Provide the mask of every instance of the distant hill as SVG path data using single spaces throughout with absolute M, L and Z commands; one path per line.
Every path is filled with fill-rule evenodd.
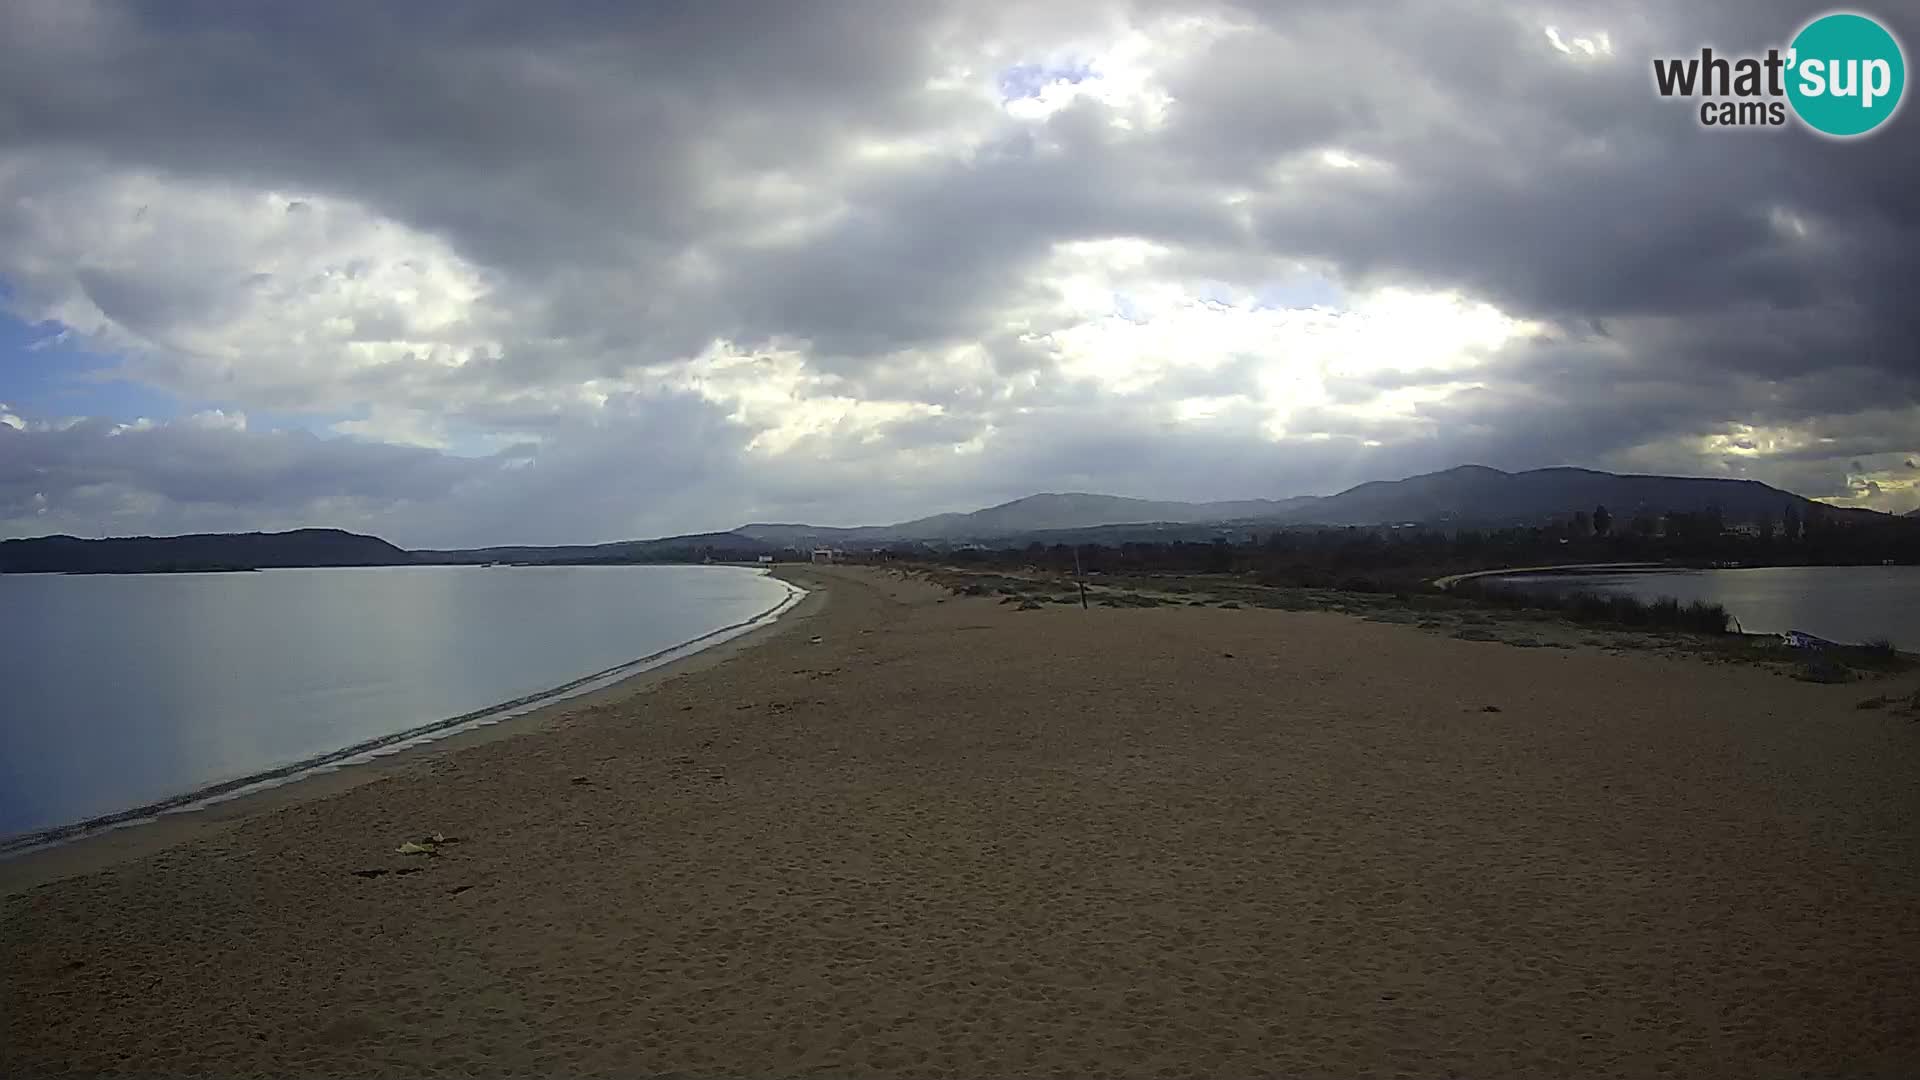
M 781 546 L 745 536 L 737 531 L 676 536 L 649 540 L 620 541 L 595 545 L 509 546 L 466 549 L 419 550 L 409 553 L 414 562 L 438 564 L 648 562 L 698 561 L 704 557 L 729 560 L 745 559 L 782 550 Z
M 379 538 L 332 529 L 303 529 L 290 532 L 84 539 L 64 535 L 0 541 L 0 572 L 132 573 L 262 569 L 274 567 L 388 565 L 412 562 L 407 552 Z
M 1750 480 L 1618 474 L 1575 468 L 1550 468 L 1511 473 L 1482 466 L 1469 465 L 1400 480 L 1369 482 L 1317 501 L 1287 516 L 1292 522 L 1334 525 L 1363 525 L 1408 522 L 1530 523 L 1561 513 L 1606 505 L 1615 519 L 1624 522 L 1639 513 L 1700 512 L 1716 506 L 1728 522 L 1779 519 L 1789 506 L 1802 515 L 1816 505 L 1821 512 L 1845 515 L 1865 512 L 1838 509 Z
M 1887 519 L 1874 511 L 1830 507 L 1755 481 L 1609 473 L 1579 468 L 1550 468 L 1511 473 L 1469 464 L 1407 479 L 1364 483 L 1331 496 L 1204 502 L 1157 501 L 1086 493 L 1041 493 L 967 513 L 946 513 L 889 525 L 838 527 L 756 522 L 731 531 L 589 545 L 511 546 L 406 552 L 378 538 L 325 528 L 289 532 L 86 540 L 66 536 L 0 541 L 0 571 L 139 572 L 308 566 L 419 564 L 678 562 L 746 560 L 824 545 L 855 549 L 905 543 L 954 546 L 972 543 L 1120 543 L 1135 540 L 1198 540 L 1288 526 L 1360 526 L 1406 524 L 1470 526 L 1527 525 L 1604 505 L 1623 527 L 1636 516 L 1717 509 L 1728 523 L 1781 519 L 1786 510 L 1838 520 Z
M 1155 501 L 1085 493 L 1037 494 L 970 513 L 938 515 L 892 526 L 890 531 L 914 537 L 1002 534 L 1151 522 L 1188 523 L 1270 518 L 1290 512 L 1317 501 L 1310 496 L 1278 500 L 1249 500 L 1199 503 Z
M 943 540 L 954 541 L 1002 538 L 1039 532 L 1151 523 L 1200 523 L 1270 519 L 1298 510 L 1318 500 L 1309 496 L 1277 500 L 1263 499 L 1198 503 L 1148 500 L 1086 493 L 1048 493 L 1029 496 L 973 512 L 941 514 L 891 525 L 841 528 L 791 524 L 749 524 L 734 531 L 738 534 L 777 544 L 837 543 L 846 544 Z
M 1483 466 L 1469 465 L 1400 480 L 1368 482 L 1331 496 L 1193 503 L 1156 501 L 1080 493 L 1035 495 L 969 513 L 942 514 L 891 525 L 839 528 L 789 524 L 752 524 L 735 530 L 738 534 L 781 545 L 831 544 L 853 546 L 906 542 L 952 543 L 997 541 L 1077 530 L 1105 530 L 1107 535 L 1189 537 L 1206 531 L 1171 526 L 1238 525 L 1297 525 L 1358 526 L 1405 523 L 1499 525 L 1539 523 L 1553 516 L 1605 506 L 1623 524 L 1635 515 L 1703 511 L 1716 506 L 1728 522 L 1780 519 L 1787 508 L 1846 516 L 1872 512 L 1833 508 L 1755 481 L 1609 473 L 1579 468 L 1551 468 L 1512 473 Z M 1157 526 L 1115 532 L 1117 526 Z
M 0 572 L 136 573 L 258 569 L 292 567 L 429 564 L 652 562 L 695 562 L 703 558 L 744 559 L 777 552 L 782 548 L 731 532 L 701 534 L 590 545 L 524 546 L 408 551 L 379 538 L 330 529 L 305 529 L 279 533 L 217 534 L 91 540 L 65 536 L 0 541 Z

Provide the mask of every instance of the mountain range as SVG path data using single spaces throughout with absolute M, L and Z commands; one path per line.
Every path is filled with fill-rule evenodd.
M 750 524 L 733 530 L 734 535 L 782 546 L 829 544 L 841 546 L 901 542 L 979 542 L 1017 538 L 1028 534 L 1126 525 L 1207 524 L 1361 526 L 1405 523 L 1491 526 L 1541 523 L 1557 515 L 1604 506 L 1623 523 L 1635 515 L 1702 511 L 1717 507 L 1726 521 L 1779 520 L 1789 508 L 1803 516 L 1811 509 L 1844 516 L 1885 517 L 1870 511 L 1836 508 L 1751 480 L 1609 473 L 1579 468 L 1547 468 L 1513 473 L 1474 464 L 1399 480 L 1367 482 L 1332 496 L 1214 502 L 1162 502 L 1083 493 L 1039 494 L 973 512 L 944 514 L 891 525 L 841 528 L 788 524 Z
M 380 539 L 324 528 L 289 532 L 84 540 L 66 536 L 0 541 L 0 572 L 68 571 L 105 572 L 426 563 L 695 561 L 703 557 L 742 558 L 825 545 L 853 549 L 912 543 L 939 546 L 1043 541 L 1114 542 L 1131 539 L 1199 539 L 1225 529 L 1418 524 L 1448 527 L 1526 525 L 1604 505 L 1621 524 L 1637 516 L 1716 509 L 1727 523 L 1781 519 L 1787 512 L 1823 514 L 1834 520 L 1889 520 L 1878 512 L 1829 506 L 1755 481 L 1610 473 L 1578 468 L 1549 468 L 1516 472 L 1469 465 L 1399 480 L 1364 483 L 1334 495 L 1208 502 L 1156 501 L 1086 493 L 1043 493 L 967 513 L 945 513 L 890 525 L 850 527 L 757 523 L 722 532 L 598 544 L 405 551 Z
M 1149 500 L 1086 493 L 1037 494 L 969 513 L 946 513 L 891 525 L 843 528 L 792 524 L 749 524 L 733 530 L 735 534 L 777 545 L 978 539 L 1121 524 L 1166 523 L 1190 524 L 1244 520 L 1276 520 L 1318 500 L 1311 495 L 1279 500 L 1249 500 L 1199 503 Z
M 415 561 L 409 553 L 381 539 L 336 529 L 310 528 L 277 533 L 203 534 L 167 537 L 135 537 L 84 539 L 63 535 L 0 541 L 0 572 L 134 573 L 234 570 L 291 567 L 391 565 Z

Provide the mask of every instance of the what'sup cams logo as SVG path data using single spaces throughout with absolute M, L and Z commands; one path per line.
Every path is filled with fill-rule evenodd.
M 1654 83 L 1660 97 L 1699 98 L 1699 123 L 1709 127 L 1778 127 L 1788 123 L 1789 111 L 1811 129 L 1828 137 L 1847 138 L 1865 135 L 1883 126 L 1899 109 L 1905 85 L 1905 60 L 1900 44 L 1886 28 L 1872 18 L 1847 11 L 1820 16 L 1799 30 L 1785 50 L 1770 47 L 1764 56 L 1721 56 L 1704 47 L 1698 56 L 1653 59 Z

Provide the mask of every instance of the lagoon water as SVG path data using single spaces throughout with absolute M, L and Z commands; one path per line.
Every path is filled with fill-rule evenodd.
M 790 586 L 754 570 L 729 567 L 603 566 L 505 567 L 290 568 L 243 573 L 88 576 L 0 574 L 0 840 L 160 802 L 545 691 L 766 615 L 794 595 Z
M 1505 585 L 1556 591 L 1590 591 L 1649 599 L 1672 597 L 1683 602 L 1700 601 L 1722 604 L 1739 622 L 1740 628 L 1749 633 L 1780 633 L 1795 629 L 1847 644 L 1887 638 L 1904 650 L 1920 652 L 1920 566 L 1866 566 L 1862 567 L 1791 567 L 1613 573 L 1520 575 L 1495 579 Z

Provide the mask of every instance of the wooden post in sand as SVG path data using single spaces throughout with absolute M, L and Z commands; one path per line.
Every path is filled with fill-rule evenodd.
M 1074 571 L 1083 610 L 1088 610 L 1086 589 L 1082 572 L 1080 557 L 1077 544 L 1074 549 L 1075 567 Z

